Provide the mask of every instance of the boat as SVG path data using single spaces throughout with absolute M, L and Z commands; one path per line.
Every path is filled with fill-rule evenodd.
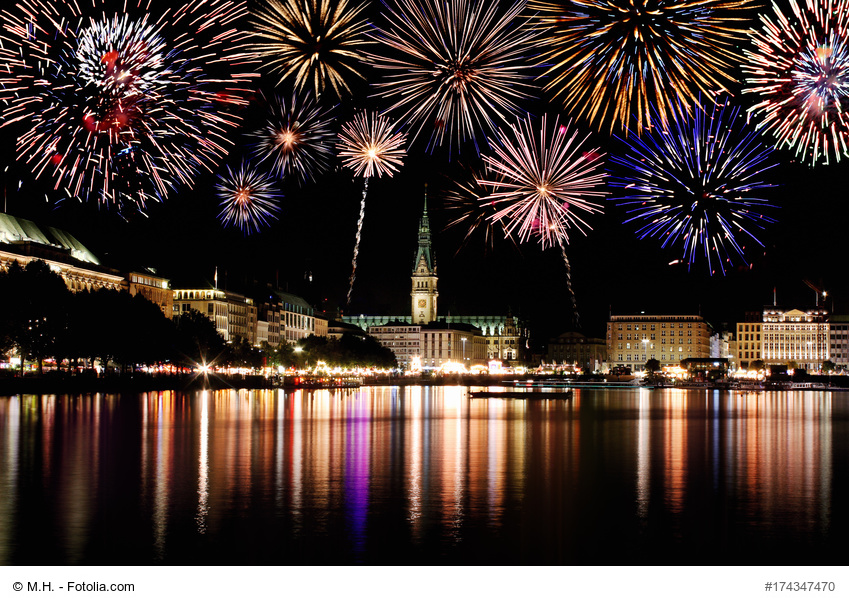
M 478 391 L 470 392 L 469 396 L 472 398 L 483 398 L 538 399 L 566 399 L 572 397 L 572 390 L 566 391 L 553 391 L 549 392 L 527 391 Z

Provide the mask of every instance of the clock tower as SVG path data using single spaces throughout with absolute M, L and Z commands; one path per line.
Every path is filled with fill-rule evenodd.
M 418 236 L 418 247 L 413 265 L 411 298 L 412 308 L 411 318 L 413 324 L 425 324 L 437 320 L 437 279 L 436 266 L 431 248 L 431 236 L 427 211 L 427 189 L 425 185 L 425 196 L 423 213 L 420 222 Z

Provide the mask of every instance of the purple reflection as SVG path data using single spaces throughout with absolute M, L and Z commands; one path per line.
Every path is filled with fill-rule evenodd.
M 345 477 L 344 481 L 346 520 L 349 534 L 352 540 L 354 553 L 359 556 L 365 551 L 369 490 L 369 452 L 368 435 L 370 422 L 366 398 L 363 393 L 358 393 L 348 405 L 346 424 Z

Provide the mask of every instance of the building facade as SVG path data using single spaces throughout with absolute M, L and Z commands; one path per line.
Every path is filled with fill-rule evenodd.
M 610 365 L 626 367 L 633 372 L 644 370 L 647 359 L 657 359 L 662 366 L 677 366 L 683 360 L 689 358 L 708 358 L 710 354 L 710 333 L 708 325 L 702 317 L 697 315 L 639 315 L 612 315 L 607 325 L 607 358 Z
M 274 291 L 281 303 L 281 339 L 293 344 L 299 340 L 315 334 L 315 309 L 302 298 L 292 294 L 280 291 Z
M 843 369 L 849 368 L 849 316 L 843 315 L 838 315 L 830 317 L 829 343 L 829 359 L 837 366 Z
M 281 323 L 282 305 L 280 301 L 274 297 L 270 297 L 257 305 L 258 326 L 257 331 L 256 346 L 261 346 L 264 340 L 270 347 L 277 348 L 281 342 Z
M 173 315 L 177 315 L 194 310 L 204 315 L 212 321 L 216 329 L 225 341 L 230 341 L 230 331 L 227 292 L 215 288 L 208 288 L 204 289 L 173 289 Z
M 810 371 L 820 370 L 823 361 L 828 360 L 830 356 L 829 344 L 830 332 L 827 312 L 821 308 L 803 311 L 798 309 L 784 310 L 774 307 L 766 307 L 763 312 L 762 335 L 762 358 L 765 364 L 794 366 Z
M 422 325 L 405 322 L 390 322 L 380 326 L 373 326 L 368 329 L 368 335 L 373 337 L 384 347 L 392 351 L 399 367 L 405 370 L 410 370 L 413 366 L 413 361 L 416 357 L 421 361 L 422 349 Z
M 756 360 L 763 360 L 763 325 L 762 321 L 753 321 L 749 319 L 745 322 L 736 323 L 736 352 L 731 350 L 732 361 L 735 362 L 738 368 L 747 369 Z
M 565 332 L 549 342 L 547 350 L 547 362 L 554 364 L 572 365 L 583 368 L 589 368 L 591 372 L 598 371 L 607 358 L 607 347 L 605 339 L 589 337 L 577 332 Z
M 173 316 L 173 292 L 169 285 L 169 281 L 151 272 L 130 271 L 127 275 L 128 290 L 130 295 L 134 296 L 138 294 L 142 296 L 146 299 L 158 305 L 163 314 L 170 320 Z
M 44 227 L 28 220 L 0 213 L 0 270 L 7 270 L 15 261 L 23 267 L 35 260 L 42 260 L 56 273 L 60 275 L 70 291 L 75 293 L 84 290 L 95 290 L 103 288 L 128 290 L 128 283 L 126 277 L 116 270 L 104 267 L 96 257 L 72 235 L 65 231 L 50 227 Z
M 447 364 L 461 364 L 468 368 L 474 365 L 480 365 L 486 363 L 486 341 L 479 328 L 469 324 L 457 323 L 448 324 L 441 322 L 433 322 L 421 328 L 421 364 L 424 369 L 438 369 Z

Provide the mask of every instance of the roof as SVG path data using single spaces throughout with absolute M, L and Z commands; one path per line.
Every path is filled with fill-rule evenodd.
M 434 321 L 422 326 L 423 329 L 439 330 L 443 329 L 448 330 L 454 330 L 481 334 L 481 329 L 471 324 L 459 322 L 452 322 Z
M 298 296 L 293 294 L 275 290 L 274 294 L 279 297 L 282 303 L 287 303 L 291 305 L 300 307 L 306 310 L 311 310 L 312 306 L 304 299 Z
M 32 221 L 0 213 L 0 243 L 13 244 L 30 242 L 56 248 L 70 255 L 76 260 L 100 266 L 100 262 L 94 254 L 83 245 L 71 234 L 63 230 L 48 226 L 40 226 Z

